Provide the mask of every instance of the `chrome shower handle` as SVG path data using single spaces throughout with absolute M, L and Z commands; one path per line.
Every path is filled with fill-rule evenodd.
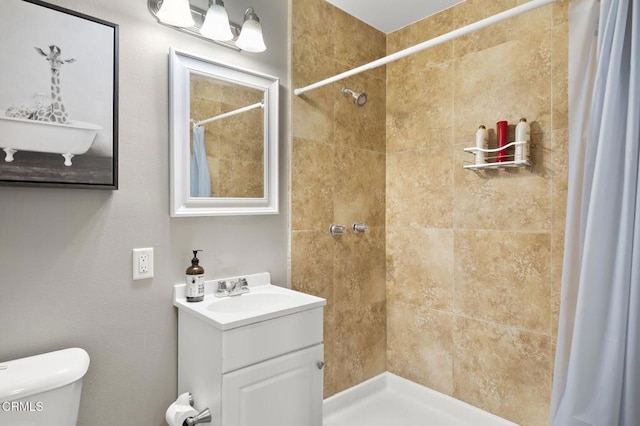
M 358 233 L 364 233 L 368 228 L 366 224 L 362 223 L 353 223 L 352 228 L 353 232 Z
M 330 233 L 334 235 L 339 235 L 344 234 L 346 230 L 346 226 L 344 225 L 331 224 L 329 228 Z

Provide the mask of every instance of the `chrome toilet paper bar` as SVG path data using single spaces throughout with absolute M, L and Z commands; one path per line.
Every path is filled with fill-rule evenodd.
M 189 392 L 180 395 L 175 402 L 168 407 L 165 418 L 169 426 L 194 426 L 203 423 L 209 423 L 213 420 L 209 408 L 206 408 L 199 413 L 193 408 L 194 402 L 193 395 Z
M 211 422 L 212 418 L 210 411 L 208 408 L 206 408 L 195 416 L 194 417 L 190 417 L 185 420 L 183 424 L 183 426 L 194 426 L 201 423 L 207 423 Z

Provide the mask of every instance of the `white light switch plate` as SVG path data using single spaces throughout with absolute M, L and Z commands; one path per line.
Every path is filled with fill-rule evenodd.
M 149 248 L 139 248 L 133 249 L 133 280 L 136 280 L 152 278 L 154 275 L 154 271 L 153 267 L 154 263 L 153 258 L 153 247 Z

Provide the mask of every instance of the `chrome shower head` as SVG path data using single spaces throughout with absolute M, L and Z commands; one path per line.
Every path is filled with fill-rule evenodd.
M 346 87 L 343 87 L 341 92 L 345 96 L 351 96 L 353 99 L 355 105 L 359 107 L 360 107 L 366 104 L 367 100 L 367 94 L 364 92 L 356 92 L 349 89 L 345 86 Z

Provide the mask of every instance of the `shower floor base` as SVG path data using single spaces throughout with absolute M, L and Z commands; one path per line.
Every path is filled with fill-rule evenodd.
M 323 406 L 323 426 L 423 426 L 427 425 L 448 426 L 516 426 L 518 425 L 463 402 L 390 373 L 385 372 L 369 380 L 326 399 Z

